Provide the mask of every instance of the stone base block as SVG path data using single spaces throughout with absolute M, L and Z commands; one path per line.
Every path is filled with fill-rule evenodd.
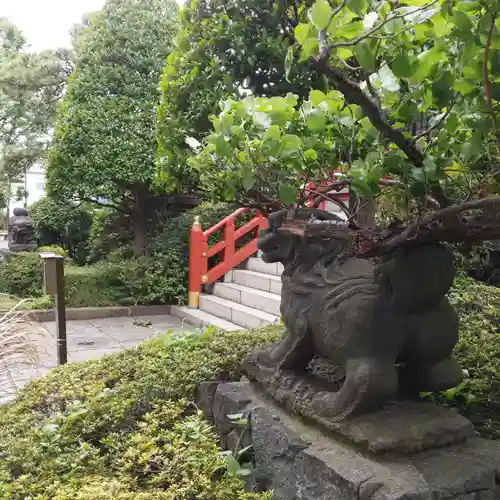
M 370 452 L 364 438 L 360 440 L 359 435 L 363 426 L 356 424 L 350 432 L 359 438 L 334 435 L 285 412 L 264 396 L 248 382 L 205 384 L 198 392 L 200 405 L 212 421 L 221 438 L 222 447 L 229 450 L 237 440 L 241 446 L 253 445 L 255 465 L 255 477 L 251 483 L 254 490 L 273 490 L 275 499 L 282 500 L 500 500 L 500 443 L 485 440 L 474 436 L 461 443 L 433 449 L 403 455 L 390 451 L 380 454 Z M 227 415 L 246 414 L 250 426 L 241 437 L 241 431 Z M 367 435 L 375 437 L 378 430 L 384 436 L 383 419 L 374 426 L 373 415 Z M 399 413 L 401 428 L 405 428 L 405 418 L 412 418 L 409 414 Z M 415 429 L 416 434 L 421 434 L 421 429 Z M 387 424 L 394 427 L 395 420 Z M 392 411 L 385 409 L 389 416 Z

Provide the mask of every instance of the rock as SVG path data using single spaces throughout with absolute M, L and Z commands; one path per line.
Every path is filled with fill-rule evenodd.
M 396 451 L 400 453 L 412 453 L 418 451 L 445 446 L 463 441 L 474 434 L 474 429 L 470 421 L 458 414 L 450 410 L 430 403 L 404 401 L 389 404 L 377 411 L 349 419 L 341 423 L 331 426 L 331 428 L 354 443 L 366 448 L 373 453 L 381 453 L 391 451 Z
M 496 482 L 500 474 L 500 443 L 484 440 L 471 435 L 471 425 L 450 410 L 426 404 L 389 405 L 376 417 L 377 412 L 347 420 L 337 435 L 323 430 L 284 411 L 248 382 L 221 383 L 215 392 L 213 414 L 222 442 L 229 443 L 237 428 L 227 415 L 242 413 L 249 419 L 243 442 L 254 445 L 255 475 L 250 484 L 256 489 L 272 489 L 277 500 L 500 500 Z M 441 440 L 438 448 L 426 449 L 428 444 L 433 447 L 432 436 L 439 441 L 439 430 L 446 432 L 451 428 L 451 435 L 460 435 L 461 442 L 446 446 L 447 439 Z M 384 418 L 387 424 L 384 430 Z

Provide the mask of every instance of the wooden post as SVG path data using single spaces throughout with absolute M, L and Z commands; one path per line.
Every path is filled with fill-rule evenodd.
M 226 224 L 223 234 L 224 241 L 228 244 L 227 245 L 224 250 L 223 257 L 224 261 L 229 261 L 233 259 L 236 250 L 235 233 L 235 223 L 234 219 L 229 219 Z
M 64 260 L 62 256 L 57 255 L 53 253 L 42 253 L 40 255 L 43 261 L 44 269 L 44 283 L 45 293 L 49 295 L 53 295 L 55 299 L 56 335 L 57 335 L 57 356 L 59 365 L 66 364 L 68 356 L 67 347 L 67 332 L 66 321 L 65 298 Z
M 207 251 L 204 245 L 204 236 L 199 216 L 196 216 L 190 233 L 189 267 L 188 294 L 188 307 L 196 310 L 199 306 L 199 297 L 201 292 L 203 269 L 203 253 Z

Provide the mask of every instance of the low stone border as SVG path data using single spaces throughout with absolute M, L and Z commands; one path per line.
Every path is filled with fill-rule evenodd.
M 170 306 L 132 306 L 128 307 L 120 306 L 112 307 L 98 307 L 66 308 L 66 320 L 85 320 L 107 318 L 147 316 L 170 315 Z M 26 320 L 37 322 L 46 322 L 55 321 L 55 311 L 52 309 L 48 310 L 38 310 L 26 311 Z

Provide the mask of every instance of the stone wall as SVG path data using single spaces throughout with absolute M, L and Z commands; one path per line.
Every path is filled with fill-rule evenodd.
M 219 435 L 222 449 L 233 449 L 238 441 L 240 447 L 253 445 L 254 470 L 247 487 L 253 491 L 273 490 L 276 500 L 495 500 L 500 499 L 500 443 L 484 440 L 474 435 L 459 443 L 415 453 L 398 454 L 393 451 L 385 453 L 383 447 L 373 446 L 375 418 L 371 416 L 371 428 L 366 431 L 366 444 L 359 438 L 356 444 L 319 430 L 314 426 L 289 415 L 266 398 L 247 381 L 233 383 L 205 382 L 198 387 L 197 402 Z M 431 416 L 426 431 L 415 429 L 402 418 L 400 425 L 384 424 L 384 418 L 378 422 L 381 439 L 386 440 L 396 433 L 401 440 L 401 433 L 424 434 L 446 432 L 439 424 L 443 409 L 439 408 L 436 413 L 439 417 L 433 421 Z M 242 413 L 248 418 L 249 425 L 243 429 L 227 416 Z M 359 425 L 358 436 L 365 431 Z M 378 450 L 382 453 L 374 453 L 370 450 Z

